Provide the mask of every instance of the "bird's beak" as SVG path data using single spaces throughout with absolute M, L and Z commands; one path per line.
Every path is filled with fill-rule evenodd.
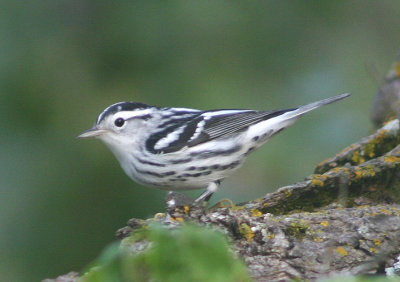
M 79 135 L 78 134 L 77 138 L 82 138 L 97 137 L 107 132 L 106 130 L 98 129 L 95 125 L 94 127 L 83 132 Z

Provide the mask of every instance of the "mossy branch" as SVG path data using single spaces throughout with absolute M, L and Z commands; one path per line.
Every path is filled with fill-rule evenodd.
M 311 211 L 337 201 L 345 207 L 350 207 L 354 205 L 354 200 L 359 197 L 365 197 L 377 203 L 395 202 L 400 204 L 400 144 L 400 132 L 399 119 L 390 122 L 375 133 L 357 143 L 353 144 L 345 149 L 334 157 L 318 165 L 316 171 L 325 172 L 321 174 L 312 174 L 306 181 L 278 189 L 278 191 L 268 194 L 263 198 L 244 204 L 246 208 L 257 209 L 264 213 L 284 214 L 295 211 Z M 357 158 L 356 165 L 353 165 L 355 156 L 366 156 Z

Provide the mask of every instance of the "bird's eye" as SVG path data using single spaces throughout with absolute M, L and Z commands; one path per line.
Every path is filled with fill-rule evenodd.
M 124 125 L 125 121 L 123 118 L 117 118 L 114 122 L 115 126 L 120 127 L 122 127 Z

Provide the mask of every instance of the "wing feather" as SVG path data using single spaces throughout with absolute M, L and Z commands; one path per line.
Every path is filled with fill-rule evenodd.
M 241 132 L 246 129 L 250 126 L 259 122 L 275 117 L 293 109 L 288 110 L 272 111 L 244 111 L 240 113 L 233 114 L 220 116 L 216 115 L 213 120 L 206 124 L 204 131 L 207 133 L 210 139 L 214 139 L 224 137 Z
M 284 113 L 296 109 L 287 109 L 289 110 L 269 111 L 237 110 L 225 110 L 205 111 L 198 115 L 194 115 L 189 118 L 185 118 L 179 121 L 157 133 L 152 135 L 146 143 L 147 149 L 154 153 L 170 153 L 178 151 L 185 147 L 190 147 L 212 140 L 220 138 L 225 138 L 243 131 L 253 124 L 278 116 Z

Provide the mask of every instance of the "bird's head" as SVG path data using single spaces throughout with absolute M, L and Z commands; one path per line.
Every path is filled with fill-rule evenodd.
M 136 139 L 136 137 L 141 130 L 146 127 L 146 121 L 152 118 L 152 113 L 155 107 L 150 106 L 142 103 L 132 102 L 120 102 L 107 107 L 98 117 L 93 127 L 81 133 L 77 138 L 85 138 L 94 137 L 101 140 L 112 147 L 118 146 L 120 144 L 133 143 Z

